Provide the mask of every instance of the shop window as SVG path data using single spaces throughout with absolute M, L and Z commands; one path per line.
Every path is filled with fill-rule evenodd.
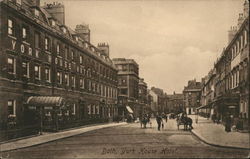
M 7 59 L 8 67 L 8 73 L 12 74 L 16 74 L 16 59 L 14 57 L 10 57 Z
M 16 115 L 16 101 L 14 100 L 8 100 L 8 116 L 10 116 L 15 117 Z

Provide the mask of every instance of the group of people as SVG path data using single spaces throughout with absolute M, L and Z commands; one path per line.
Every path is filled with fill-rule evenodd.
M 143 114 L 145 115 L 141 116 L 140 120 L 141 128 L 146 128 L 147 123 L 149 123 L 151 128 L 152 126 L 152 122 L 150 120 L 150 115 L 148 114 Z

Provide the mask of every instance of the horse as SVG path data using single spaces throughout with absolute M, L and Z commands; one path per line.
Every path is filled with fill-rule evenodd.
M 193 122 L 191 118 L 187 117 L 183 117 L 182 122 L 183 120 L 184 126 L 184 130 L 188 130 L 189 127 L 189 130 L 192 130 L 193 128 L 192 124 Z

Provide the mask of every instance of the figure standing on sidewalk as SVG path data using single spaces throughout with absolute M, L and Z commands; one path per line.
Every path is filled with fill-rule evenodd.
M 161 127 L 162 121 L 162 119 L 160 115 L 158 114 L 157 113 L 156 119 L 158 126 L 158 127 L 159 132 Z
M 231 132 L 231 118 L 229 114 L 229 113 L 226 114 L 225 123 L 225 131 L 227 132 Z

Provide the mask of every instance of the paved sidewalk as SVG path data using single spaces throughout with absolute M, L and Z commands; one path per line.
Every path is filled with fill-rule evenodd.
M 200 116 L 198 118 L 198 123 L 195 122 L 196 115 L 189 115 L 193 120 L 193 124 L 194 130 L 193 128 L 192 133 L 202 140 L 208 144 L 218 146 L 224 147 L 250 149 L 250 138 L 249 133 L 245 133 L 234 131 L 226 133 L 225 130 L 224 125 L 220 124 L 216 124 L 206 118 L 204 118 Z
M 84 133 L 90 131 L 104 128 L 122 125 L 124 125 L 127 123 L 123 122 L 121 123 L 111 123 L 99 125 L 90 126 L 79 128 L 69 130 L 55 133 L 49 133 L 41 135 L 15 141 L 6 143 L 0 144 L 0 152 L 18 149 L 32 146 L 41 144 L 52 141 L 56 140 L 73 136 Z

